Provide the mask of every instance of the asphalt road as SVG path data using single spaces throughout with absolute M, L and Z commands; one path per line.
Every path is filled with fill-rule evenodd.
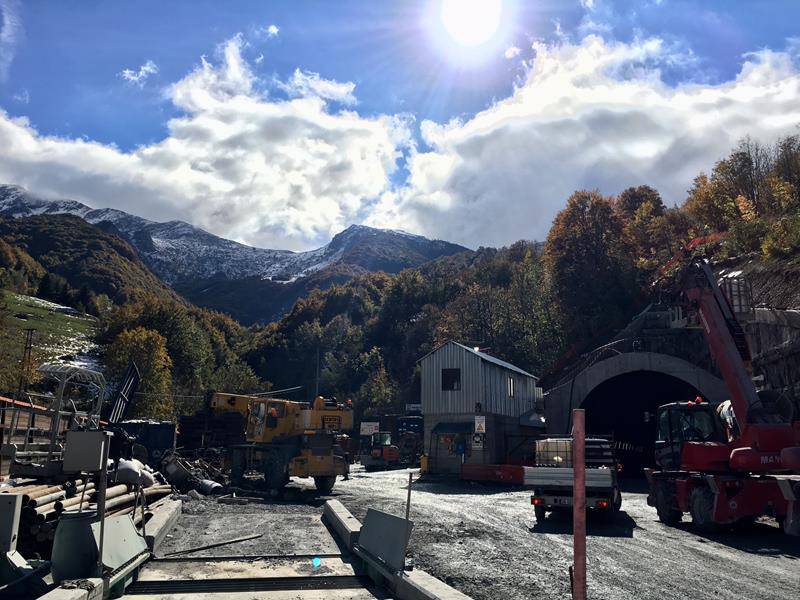
M 706 536 L 693 533 L 688 522 L 675 529 L 659 523 L 654 510 L 646 505 L 644 482 L 630 482 L 623 494 L 622 512 L 614 525 L 590 519 L 588 529 L 588 579 L 590 599 L 748 599 L 756 600 L 800 598 L 800 539 L 785 536 L 772 521 L 758 522 L 745 532 Z M 549 514 L 543 523 L 536 523 L 527 491 L 460 482 L 420 481 L 412 485 L 411 518 L 415 523 L 409 550 L 417 565 L 477 600 L 507 598 L 569 598 L 568 568 L 572 553 L 571 519 Z M 404 516 L 409 470 L 371 473 L 356 470 L 349 481 L 338 481 L 333 494 L 361 520 L 369 506 Z

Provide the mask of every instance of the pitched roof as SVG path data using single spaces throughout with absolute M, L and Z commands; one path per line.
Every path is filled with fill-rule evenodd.
M 477 356 L 481 359 L 485 361 L 528 377 L 538 380 L 538 377 L 535 376 L 512 364 L 475 349 L 451 340 L 438 346 L 417 361 L 420 362 L 429 356 L 448 344 L 453 344 Z

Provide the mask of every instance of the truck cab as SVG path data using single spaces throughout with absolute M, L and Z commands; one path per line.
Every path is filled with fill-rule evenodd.
M 688 443 L 701 444 L 707 449 L 713 444 L 720 444 L 725 446 L 724 454 L 726 459 L 729 453 L 727 448 L 724 427 L 713 405 L 703 401 L 699 397 L 693 401 L 685 402 L 675 402 L 661 406 L 658 411 L 657 420 L 657 434 L 655 444 L 655 462 L 662 470 L 678 470 L 687 462 L 694 462 L 692 446 L 687 446 Z M 685 451 L 688 451 L 689 456 L 685 456 Z

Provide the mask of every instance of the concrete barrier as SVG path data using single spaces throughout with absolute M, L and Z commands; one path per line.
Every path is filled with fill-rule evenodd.
M 471 600 L 470 597 L 456 590 L 440 580 L 422 570 L 404 571 L 392 573 L 381 563 L 373 559 L 360 548 L 356 546 L 355 551 L 356 556 L 362 560 L 366 570 L 373 577 L 382 578 L 398 600 Z M 325 503 L 323 515 L 323 520 L 328 523 L 340 540 L 350 551 L 354 551 L 361 531 L 361 524 L 338 500 L 330 500 Z
M 166 536 L 176 525 L 181 513 L 182 505 L 182 501 L 169 499 L 162 502 L 154 513 L 152 518 L 145 524 L 145 540 L 151 552 L 156 553 Z
M 323 514 L 323 519 L 334 531 L 339 538 L 344 544 L 348 550 L 352 551 L 354 545 L 358 540 L 361 529 L 361 523 L 337 500 L 328 500 L 325 504 Z
M 398 598 L 405 600 L 469 600 L 471 598 L 424 571 L 416 569 L 401 574 L 395 578 L 395 592 Z
M 53 590 L 44 595 L 39 597 L 39 600 L 102 600 L 104 593 L 103 580 L 98 578 L 92 578 L 83 580 L 67 581 L 63 582 L 60 587 Z

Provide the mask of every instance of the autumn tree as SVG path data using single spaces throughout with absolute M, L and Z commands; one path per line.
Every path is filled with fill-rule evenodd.
M 138 367 L 141 377 L 139 392 L 133 405 L 134 415 L 159 419 L 174 419 L 175 409 L 171 388 L 172 380 L 171 374 L 172 362 L 166 348 L 166 339 L 157 332 L 141 327 L 121 332 L 108 347 L 106 361 L 110 378 L 115 381 L 121 380 L 131 359 Z
M 623 224 L 614 209 L 614 201 L 595 191 L 578 191 L 569 198 L 566 208 L 558 213 L 546 241 L 544 251 L 544 264 L 555 302 L 561 312 L 569 342 L 595 341 L 622 325 L 630 316 L 638 297 L 633 260 L 623 241 Z

